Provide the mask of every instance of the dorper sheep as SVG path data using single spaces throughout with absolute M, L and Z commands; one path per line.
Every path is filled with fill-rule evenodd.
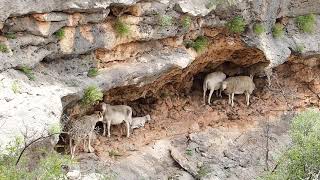
M 253 79 L 247 76 L 237 76 L 235 77 L 230 77 L 226 79 L 226 80 L 222 82 L 222 90 L 224 90 L 227 95 L 228 93 L 229 99 L 228 104 L 232 103 L 231 104 L 232 108 L 234 105 L 234 101 L 233 103 L 234 98 L 234 94 L 243 94 L 243 92 L 246 96 L 246 102 L 247 106 L 249 106 L 249 102 L 250 96 L 255 88 L 255 83 L 254 85 Z
M 137 128 L 144 127 L 145 123 L 151 121 L 151 119 L 150 115 L 145 115 L 147 116 L 140 117 L 136 117 L 132 118 L 132 120 L 131 129 L 135 129 Z
M 125 122 L 126 126 L 127 133 L 127 137 L 129 137 L 130 133 L 130 125 L 132 121 L 132 108 L 128 106 L 124 105 L 115 105 L 113 106 L 109 104 L 103 103 L 102 102 L 103 117 L 104 115 L 103 122 L 104 129 L 103 132 L 103 136 L 107 135 L 106 134 L 106 127 L 107 125 L 107 129 L 108 137 L 110 137 L 110 131 L 111 125 L 117 125 L 122 123 Z
M 226 79 L 226 75 L 222 72 L 214 72 L 207 75 L 204 80 L 203 87 L 203 100 L 205 105 L 205 100 L 206 92 L 209 88 L 210 91 L 208 99 L 208 103 L 210 106 L 211 102 L 211 97 L 214 91 L 217 90 L 217 97 L 218 95 L 218 90 L 220 90 L 220 97 L 221 95 L 221 83 Z
M 70 137 L 69 143 L 70 147 L 70 152 L 73 159 L 75 152 L 76 148 L 83 139 L 83 145 L 84 149 L 87 149 L 88 146 L 88 152 L 93 152 L 94 150 L 91 145 L 92 136 L 94 132 L 94 130 L 96 123 L 103 120 L 103 116 L 101 112 L 94 112 L 96 113 L 92 115 L 88 115 L 84 116 L 77 120 L 71 122 L 70 127 L 68 133 Z M 86 143 L 87 139 L 88 141 L 87 147 L 86 148 Z M 73 143 L 74 141 L 74 145 L 73 147 Z

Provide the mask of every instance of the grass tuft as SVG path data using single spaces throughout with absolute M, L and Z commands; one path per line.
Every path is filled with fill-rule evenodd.
M 130 27 L 124 22 L 119 19 L 118 19 L 115 21 L 114 28 L 117 34 L 121 37 L 128 36 L 130 33 Z
M 9 32 L 4 35 L 7 39 L 16 39 L 16 37 L 15 33 L 11 32 Z
M 159 25 L 163 27 L 167 27 L 172 25 L 173 23 L 173 18 L 171 16 L 167 15 L 159 15 Z
M 240 16 L 237 16 L 235 17 L 230 21 L 227 23 L 227 26 L 230 32 L 235 33 L 241 33 L 245 31 L 245 28 L 246 24 L 244 19 Z
M 15 80 L 12 84 L 11 88 L 12 90 L 15 94 L 20 93 L 20 86 L 18 80 Z
M 194 41 L 190 41 L 186 42 L 186 46 L 188 47 L 192 47 L 195 51 L 199 53 L 203 51 L 208 45 L 208 39 L 204 36 L 201 36 L 197 37 Z
M 65 36 L 65 32 L 64 28 L 62 28 L 60 29 L 53 34 L 60 40 L 64 38 Z
M 192 21 L 190 17 L 188 16 L 184 16 L 181 20 L 182 27 L 185 29 L 189 29 L 191 25 Z
M 0 43 L 0 52 L 4 53 L 8 53 L 9 51 L 7 46 L 3 44 Z
M 90 86 L 84 90 L 84 94 L 82 99 L 81 102 L 85 105 L 93 105 L 97 103 L 97 102 L 102 100 L 103 98 L 103 94 L 101 90 L 95 86 Z
M 277 39 L 282 37 L 284 34 L 284 26 L 282 24 L 278 23 L 277 23 L 273 26 L 272 31 L 272 33 L 273 37 Z
M 100 74 L 99 73 L 99 72 L 97 68 L 90 68 L 87 75 L 89 77 L 95 77 Z
M 25 74 L 29 79 L 29 80 L 34 81 L 35 80 L 35 76 L 31 68 L 26 66 L 20 66 L 22 67 L 18 67 L 18 70 Z
M 265 32 L 265 28 L 262 23 L 257 23 L 253 26 L 253 30 L 255 34 L 259 36 L 260 35 Z
M 306 33 L 311 33 L 313 32 L 315 28 L 316 18 L 314 14 L 308 14 L 310 15 L 298 16 L 296 19 L 296 23 L 300 31 Z

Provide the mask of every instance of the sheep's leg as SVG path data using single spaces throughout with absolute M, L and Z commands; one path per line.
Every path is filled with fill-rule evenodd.
M 129 133 L 131 132 L 129 132 L 130 126 L 128 121 L 124 122 L 126 123 L 127 135 L 128 138 L 130 135 Z
M 247 106 L 249 106 L 250 102 L 249 103 L 250 99 L 250 94 L 248 93 L 246 93 L 246 98 Z
M 218 91 L 220 90 L 216 90 L 216 97 L 219 97 L 219 92 Z
M 232 95 L 228 94 L 228 104 L 231 104 L 231 96 Z
M 72 159 L 74 157 L 77 145 L 77 143 L 75 143 L 74 147 L 73 145 L 73 150 L 71 151 L 73 151 L 72 155 Z
M 88 149 L 90 153 L 94 152 L 94 150 L 92 146 L 91 145 L 91 139 L 92 133 L 89 133 L 88 138 Z
M 88 151 L 86 144 L 86 139 L 84 139 L 83 142 L 83 148 L 85 152 L 89 152 Z
M 210 88 L 210 91 L 208 101 L 209 106 L 211 103 L 211 98 L 214 91 L 215 90 L 211 90 Z
M 111 123 L 110 121 L 107 121 L 107 129 L 108 137 L 112 136 L 111 135 L 110 133 Z
M 234 93 L 232 93 L 231 96 L 231 105 L 233 108 L 234 104 Z
M 73 150 L 72 143 L 72 139 L 70 138 L 69 142 L 70 150 L 71 158 L 73 158 Z
M 219 97 L 222 97 L 222 91 L 223 90 L 219 89 Z
M 103 126 L 103 136 L 106 136 L 106 125 L 107 125 L 104 121 Z
M 203 90 L 203 98 L 204 106 L 206 104 L 205 99 L 206 94 L 206 90 L 204 88 Z

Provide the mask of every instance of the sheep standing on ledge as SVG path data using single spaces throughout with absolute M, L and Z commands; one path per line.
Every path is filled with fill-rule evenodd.
M 221 85 L 222 81 L 226 79 L 226 75 L 222 72 L 214 72 L 207 75 L 204 80 L 203 87 L 203 100 L 205 105 L 205 98 L 207 89 L 211 90 L 210 91 L 208 99 L 208 103 L 210 106 L 211 102 L 211 97 L 214 91 L 217 90 L 217 97 L 218 95 L 218 90 L 220 90 L 220 92 L 219 94 L 221 98 Z
M 140 117 L 136 117 L 132 118 L 132 120 L 131 129 L 135 129 L 137 128 L 144 127 L 145 123 L 151 121 L 151 119 L 150 115 L 145 115 L 147 116 Z
M 229 99 L 228 104 L 232 103 L 231 104 L 232 108 L 234 105 L 234 101 L 233 103 L 234 98 L 234 94 L 241 94 L 245 93 L 247 106 L 249 106 L 249 102 L 250 96 L 255 88 L 255 83 L 254 85 L 253 79 L 247 76 L 237 76 L 235 77 L 230 77 L 226 79 L 226 80 L 222 82 L 222 90 L 224 90 L 227 95 L 228 93 Z
M 108 137 L 110 137 L 110 131 L 111 125 L 117 125 L 122 123 L 125 122 L 127 131 L 127 137 L 129 137 L 130 133 L 129 128 L 130 130 L 130 125 L 132 121 L 132 108 L 128 106 L 124 105 L 117 105 L 113 106 L 109 104 L 103 103 L 102 102 L 103 117 L 104 115 L 103 122 L 104 128 L 103 132 L 103 136 L 107 135 L 106 134 L 106 125 L 107 127 Z
M 88 149 L 89 152 L 93 152 L 94 150 L 91 145 L 92 135 L 94 134 L 94 130 L 96 123 L 103 120 L 103 116 L 101 112 L 96 112 L 95 114 L 91 115 L 84 116 L 79 119 L 72 122 L 71 121 L 70 128 L 68 132 L 68 133 L 70 137 L 69 143 L 70 147 L 70 152 L 73 159 L 75 152 L 76 148 L 82 140 L 84 141 L 83 145 L 84 149 L 87 149 L 86 146 L 86 139 L 88 139 Z M 74 145 L 73 147 L 73 143 L 74 141 Z

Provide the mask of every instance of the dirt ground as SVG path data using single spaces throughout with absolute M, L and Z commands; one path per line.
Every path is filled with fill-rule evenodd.
M 111 138 L 99 136 L 94 144 L 95 152 L 101 159 L 110 160 L 117 160 L 129 156 L 131 152 L 136 151 L 157 140 L 178 135 L 187 135 L 191 133 L 205 130 L 208 126 L 212 127 L 237 128 L 244 131 L 249 128 L 255 126 L 258 122 L 276 119 L 281 116 L 284 112 L 289 111 L 296 112 L 312 106 L 320 107 L 318 96 L 310 90 L 308 84 L 304 83 L 293 75 L 294 71 L 287 71 L 293 67 L 289 64 L 285 64 L 278 67 L 274 72 L 271 88 L 266 86 L 266 80 L 262 78 L 255 78 L 256 87 L 257 87 L 250 99 L 251 103 L 248 108 L 245 104 L 245 95 L 235 95 L 235 107 L 228 106 L 228 97 L 225 95 L 221 98 L 213 96 L 212 105 L 203 105 L 202 94 L 202 88 L 198 85 L 194 85 L 193 89 L 190 94 L 186 95 L 170 96 L 165 96 L 149 104 L 150 108 L 149 110 L 152 120 L 151 122 L 146 124 L 144 128 L 135 129 L 128 139 L 125 134 L 121 134 L 120 127 L 111 127 Z

